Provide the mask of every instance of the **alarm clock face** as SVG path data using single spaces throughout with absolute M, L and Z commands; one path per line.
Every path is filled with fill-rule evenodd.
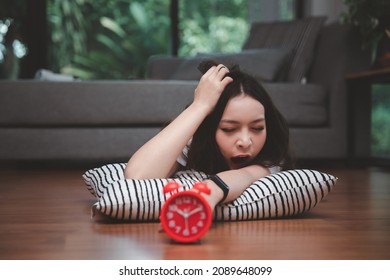
M 208 230 L 212 222 L 212 212 L 210 207 L 204 198 L 198 193 L 191 191 L 183 191 L 170 197 L 163 206 L 161 213 L 161 224 L 167 234 L 176 241 L 181 242 L 194 242 L 201 238 Z

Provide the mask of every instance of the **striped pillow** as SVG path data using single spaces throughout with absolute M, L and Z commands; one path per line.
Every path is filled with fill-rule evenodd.
M 337 180 L 335 176 L 314 170 L 301 169 L 284 171 L 264 177 L 256 181 L 250 186 L 235 200 L 225 204 L 217 206 L 214 212 L 214 219 L 220 221 L 232 221 L 264 219 L 297 215 L 309 210 L 315 206 L 331 191 Z M 208 178 L 206 174 L 194 171 L 185 171 L 177 173 L 175 178 L 139 180 L 125 179 L 123 172 L 125 163 L 114 163 L 87 171 L 83 176 L 86 184 L 91 193 L 97 198 L 97 202 L 91 207 L 93 215 L 98 212 L 114 219 L 125 221 L 158 221 L 162 204 L 171 194 L 163 194 L 163 185 L 172 180 L 178 181 L 182 185 L 182 189 L 190 189 L 195 182 Z
M 251 27 L 249 36 L 242 49 L 276 48 L 284 48 L 291 49 L 293 53 L 287 66 L 287 81 L 294 82 L 301 82 L 306 75 L 311 65 L 314 54 L 315 44 L 326 17 L 320 16 L 316 17 L 308 17 L 303 19 L 290 21 L 260 22 L 251 24 Z

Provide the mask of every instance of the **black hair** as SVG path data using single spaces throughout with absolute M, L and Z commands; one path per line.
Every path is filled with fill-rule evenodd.
M 228 166 L 220 151 L 215 138 L 215 133 L 219 124 L 228 101 L 233 97 L 243 94 L 248 95 L 259 101 L 264 106 L 267 131 L 267 137 L 264 147 L 251 163 L 266 166 L 266 167 L 279 166 L 283 169 L 287 169 L 292 167 L 292 158 L 290 154 L 289 141 L 289 130 L 287 122 L 279 111 L 274 105 L 271 98 L 261 83 L 250 75 L 240 70 L 238 65 L 231 66 L 227 75 L 234 80 L 226 86 L 219 99 L 213 111 L 206 117 L 193 136 L 188 155 L 188 160 L 185 169 L 194 169 L 198 171 L 202 171 L 208 174 L 215 174 L 222 171 L 229 170 Z M 198 68 L 203 74 L 212 66 L 219 65 L 214 61 L 208 60 L 202 62 Z

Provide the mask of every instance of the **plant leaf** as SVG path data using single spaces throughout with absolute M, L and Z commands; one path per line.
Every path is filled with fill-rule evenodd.
M 121 26 L 116 23 L 113 19 L 107 17 L 103 17 L 99 19 L 102 26 L 110 30 L 116 34 L 120 37 L 124 37 L 126 36 L 126 32 L 121 28 Z

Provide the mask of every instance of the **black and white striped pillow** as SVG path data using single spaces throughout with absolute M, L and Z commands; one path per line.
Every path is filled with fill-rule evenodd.
M 313 208 L 331 191 L 337 180 L 335 176 L 314 170 L 302 169 L 296 169 L 272 174 L 257 180 L 250 186 L 235 200 L 226 204 L 218 205 L 214 212 L 214 220 L 223 221 L 252 220 L 291 216 L 300 214 Z M 163 185 L 172 180 L 180 182 L 184 189 L 190 189 L 195 182 L 206 179 L 207 175 L 203 173 L 192 171 L 179 172 L 175 178 L 163 179 L 133 180 L 124 178 L 123 172 L 125 163 L 116 163 L 89 170 L 83 176 L 86 184 L 91 193 L 96 196 L 98 200 L 92 207 L 94 213 L 98 212 L 115 219 L 125 221 L 158 221 L 162 204 L 171 194 L 163 194 Z

